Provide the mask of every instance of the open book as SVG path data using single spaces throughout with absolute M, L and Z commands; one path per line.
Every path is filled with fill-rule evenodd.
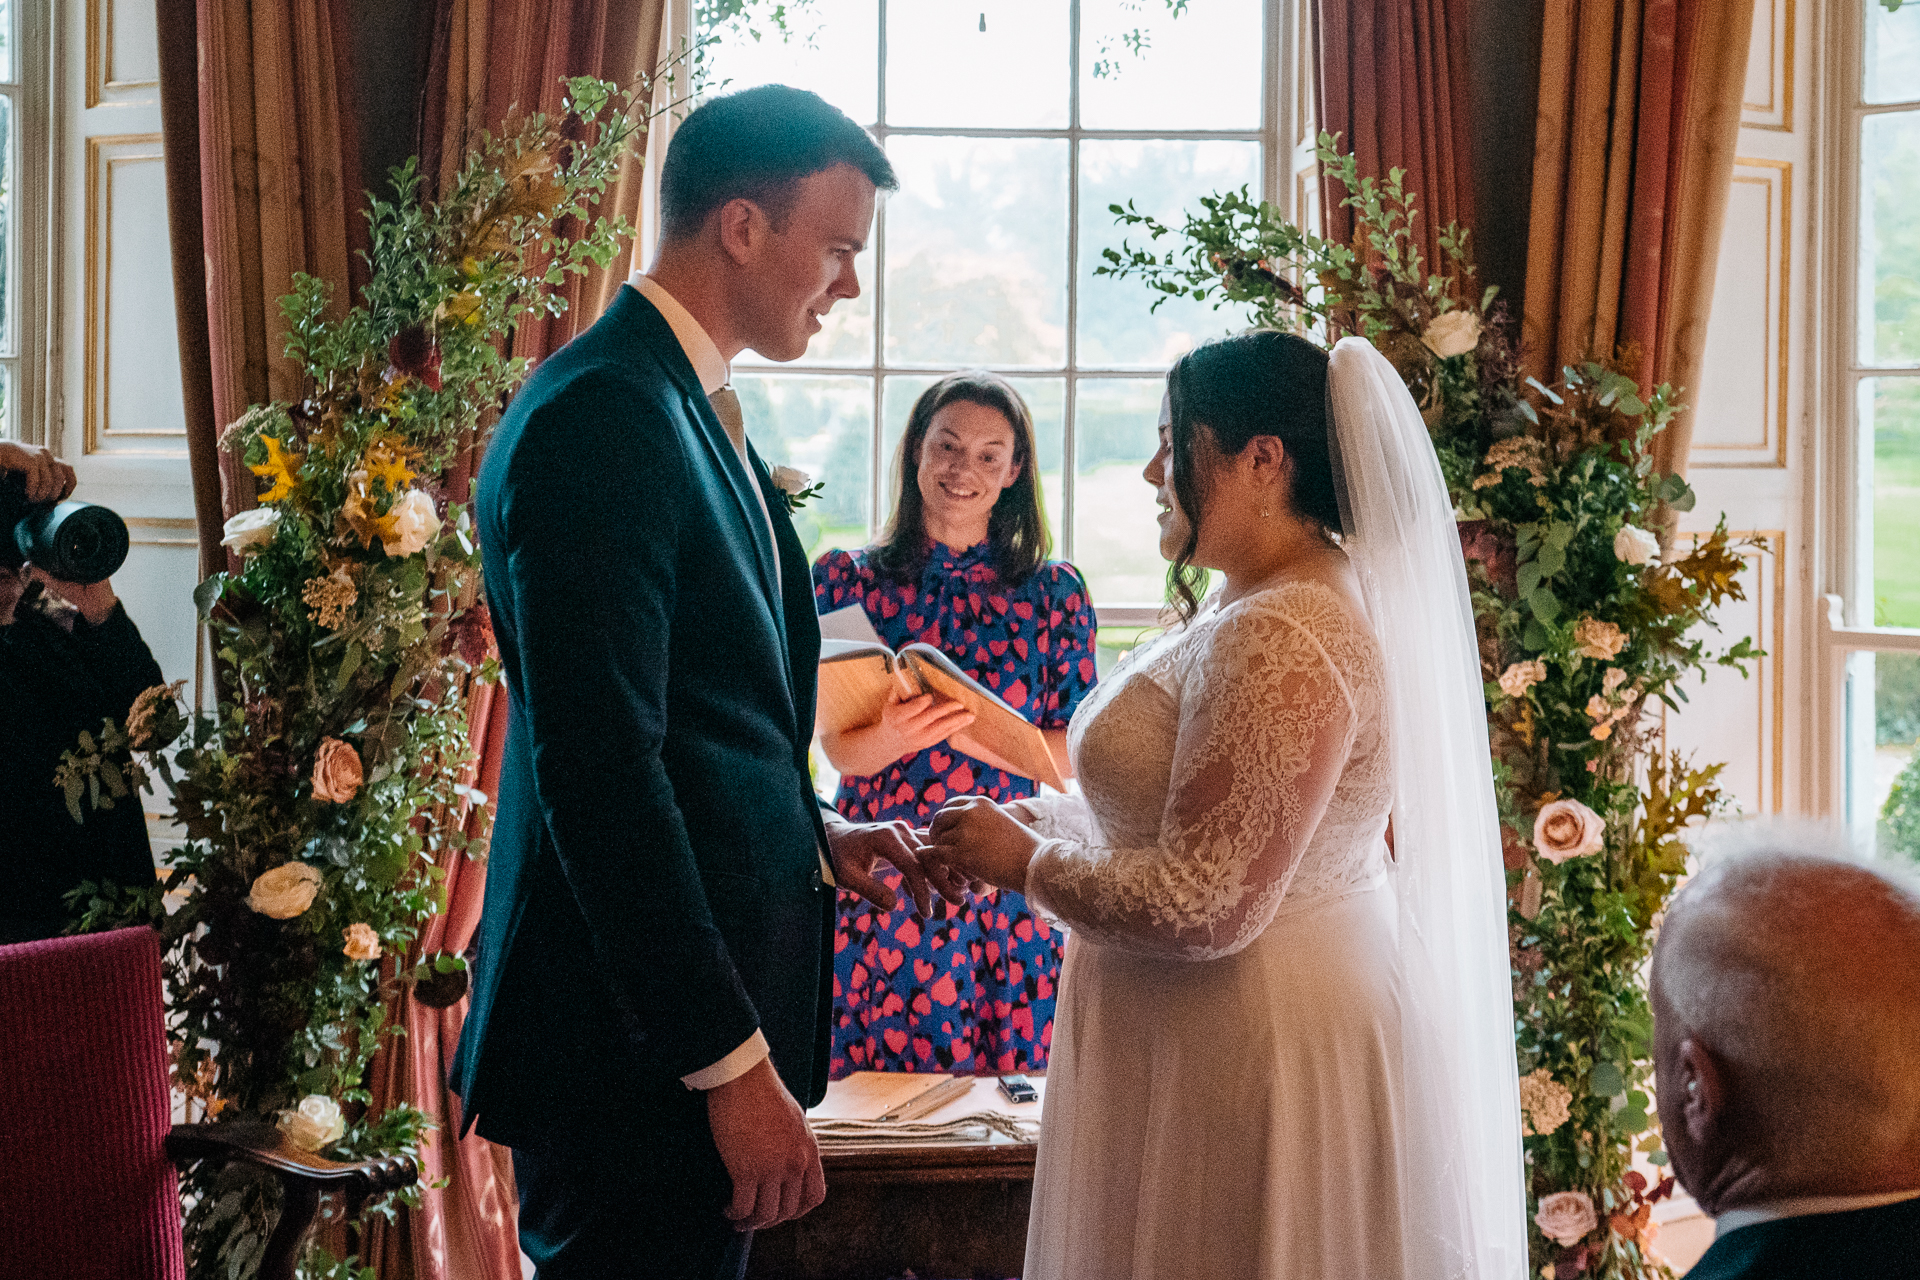
M 819 724 L 823 731 L 839 733 L 879 722 L 889 688 L 897 686 L 906 698 L 931 693 L 936 699 L 960 702 L 976 715 L 964 735 L 1008 765 L 1015 772 L 1064 792 L 1066 784 L 1040 730 L 988 689 L 961 671 L 944 653 L 922 642 L 904 646 L 897 654 L 878 640 L 823 639 L 819 671 Z

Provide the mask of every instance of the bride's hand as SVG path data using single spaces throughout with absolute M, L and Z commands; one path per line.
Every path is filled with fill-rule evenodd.
M 982 796 L 952 798 L 935 816 L 929 828 L 932 860 L 967 878 L 1024 893 L 1028 867 L 1042 840 L 1001 806 Z

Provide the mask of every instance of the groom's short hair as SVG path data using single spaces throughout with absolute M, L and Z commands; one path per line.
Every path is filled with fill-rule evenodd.
M 846 162 L 862 172 L 881 190 L 893 191 L 899 184 L 881 145 L 863 128 L 814 93 L 781 85 L 765 85 L 710 99 L 688 115 L 675 132 L 662 167 L 660 190 L 663 237 L 671 241 L 696 234 L 713 211 L 733 199 L 745 198 L 762 207 L 778 227 L 791 209 L 795 184 L 809 175 Z

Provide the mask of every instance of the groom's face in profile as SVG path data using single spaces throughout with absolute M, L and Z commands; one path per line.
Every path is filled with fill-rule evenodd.
M 767 220 L 755 240 L 746 273 L 748 285 L 743 329 L 748 337 L 747 345 L 768 359 L 784 362 L 799 359 L 834 303 L 860 295 L 854 260 L 866 244 L 874 216 L 877 187 L 865 174 L 850 164 L 840 163 L 797 180 L 784 218 Z

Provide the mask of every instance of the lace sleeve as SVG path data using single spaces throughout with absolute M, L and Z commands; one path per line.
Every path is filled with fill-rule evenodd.
M 1357 723 L 1351 692 L 1313 629 L 1303 623 L 1283 591 L 1248 600 L 1219 621 L 1182 688 L 1170 788 L 1156 844 L 1135 848 L 1108 847 L 1064 835 L 1045 842 L 1032 861 L 1027 894 L 1046 911 L 1097 941 L 1129 950 L 1199 961 L 1227 956 L 1249 945 L 1273 918 L 1295 868 L 1321 821 L 1355 740 Z M 1317 623 L 1333 616 L 1328 606 L 1305 611 Z
M 1030 796 L 1019 802 L 1033 817 L 1028 826 L 1045 840 L 1060 839 L 1089 844 L 1095 837 L 1090 813 L 1084 800 L 1079 795 L 1057 794 Z

